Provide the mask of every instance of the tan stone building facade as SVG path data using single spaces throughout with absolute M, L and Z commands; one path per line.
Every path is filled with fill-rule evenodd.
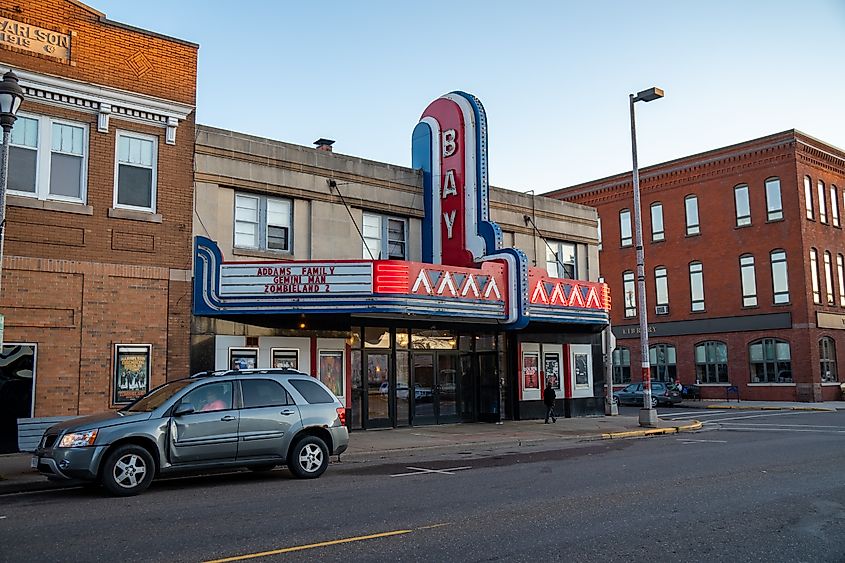
M 197 45 L 123 25 L 74 0 L 39 0 L 32 2 L 0 2 L 0 69 L 16 72 L 26 95 L 12 133 L 0 312 L 5 316 L 0 399 L 3 418 L 0 440 L 5 450 L 14 449 L 14 418 L 83 415 L 117 406 L 172 377 L 185 376 L 189 365 L 188 337 L 190 298 L 192 175 Z

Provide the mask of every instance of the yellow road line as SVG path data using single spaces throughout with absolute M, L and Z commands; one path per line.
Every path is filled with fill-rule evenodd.
M 261 552 L 206 561 L 205 563 L 225 563 L 239 561 L 305 550 L 342 544 L 381 538 L 402 535 L 411 533 L 416 530 L 408 529 L 387 532 L 346 538 L 305 545 L 296 546 Z M 435 525 L 426 526 L 419 528 L 420 530 L 436 528 L 447 524 L 433 524 Z

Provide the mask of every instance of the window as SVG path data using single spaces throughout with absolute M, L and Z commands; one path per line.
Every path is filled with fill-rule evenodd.
M 837 189 L 835 185 L 831 185 L 830 190 L 830 196 L 831 210 L 832 222 L 835 227 L 840 227 L 839 201 L 837 193 Z
M 837 254 L 837 271 L 839 294 L 839 305 L 845 307 L 845 257 L 841 254 Z
M 805 198 L 806 218 L 811 220 L 814 219 L 813 201 L 813 197 L 811 184 L 811 180 L 809 176 L 804 176 L 804 194 Z
M 12 128 L 9 159 L 8 189 L 12 193 L 34 197 L 43 200 L 49 199 L 84 203 L 87 166 L 87 127 L 82 124 L 53 119 L 45 116 L 25 116 L 21 115 Z
M 771 221 L 783 219 L 783 215 L 780 184 L 779 178 L 771 178 L 766 180 L 765 184 L 767 204 L 767 220 Z
M 621 247 L 631 246 L 633 242 L 631 222 L 631 212 L 627 209 L 621 210 L 619 215 L 620 219 Z
M 655 276 L 656 302 L 657 306 L 664 306 L 669 304 L 668 286 L 667 271 L 665 267 L 661 266 L 655 268 L 654 274 Z
M 705 310 L 704 300 L 703 267 L 700 262 L 694 262 L 689 265 L 691 298 L 691 309 L 693 312 Z
M 630 358 L 630 349 L 626 347 L 617 347 L 612 351 L 613 379 L 613 384 L 621 384 L 630 383 L 631 379 Z
M 751 383 L 792 383 L 791 367 L 790 346 L 788 342 L 782 340 L 768 338 L 751 343 L 749 347 L 751 378 Z
M 651 371 L 651 377 L 653 381 L 670 382 L 676 380 L 676 349 L 674 345 L 657 344 L 649 347 L 649 359 Z
M 835 305 L 834 292 L 832 269 L 832 256 L 829 251 L 825 251 L 824 256 L 825 284 L 827 303 L 829 305 Z
M 181 403 L 190 403 L 193 407 L 195 412 L 210 412 L 226 410 L 231 410 L 233 406 L 232 382 L 217 382 L 204 385 L 191 391 L 181 399 Z
M 3 416 L 10 419 L 34 416 L 34 403 L 31 399 L 34 394 L 34 386 L 36 377 L 37 355 L 37 343 L 17 343 L 8 341 L 0 344 L 0 381 L 4 382 L 3 396 L 9 397 L 9 402 L 4 401 L 4 411 Z M 15 406 L 15 400 L 21 401 Z
M 393 259 L 402 260 L 407 259 L 406 244 L 406 223 L 404 219 L 390 217 L 364 212 L 363 217 L 363 234 L 364 238 L 363 251 L 363 257 L 369 259 L 372 255 L 372 259 Z
M 735 200 L 736 222 L 736 226 L 744 226 L 751 225 L 751 216 L 748 185 L 740 185 L 735 187 Z
M 576 268 L 576 249 L 575 244 L 571 243 L 555 241 L 547 241 L 546 254 L 546 266 L 548 274 L 552 277 L 570 279 L 578 279 Z
M 334 403 L 335 399 L 322 387 L 317 382 L 301 379 L 291 379 L 289 382 L 302 396 L 309 404 L 319 404 Z
M 827 224 L 826 197 L 826 192 L 824 183 L 819 179 L 817 186 L 818 195 L 819 201 L 819 218 L 821 223 Z
M 244 408 L 255 408 L 290 405 L 294 403 L 290 398 L 287 392 L 280 384 L 274 381 L 265 379 L 246 379 L 241 381 L 242 399 Z
M 234 246 L 238 248 L 256 249 L 285 252 L 291 252 L 292 203 L 290 200 L 241 194 L 235 194 Z
M 770 258 L 772 274 L 773 292 L 773 304 L 782 304 L 789 303 L 789 293 L 786 254 L 784 250 L 775 250 L 770 253 Z
M 601 251 L 602 249 L 602 229 L 601 218 L 597 216 L 597 226 L 598 246 L 598 250 Z
M 663 210 L 662 203 L 656 202 L 651 205 L 651 217 L 652 239 L 653 242 L 662 241 L 665 239 L 663 216 Z
M 637 304 L 633 272 L 627 271 L 623 273 L 624 312 L 624 316 L 627 318 L 636 316 L 637 312 Z
M 150 136 L 118 131 L 117 136 L 117 153 L 115 165 L 115 180 L 116 186 L 114 202 L 115 207 L 155 212 L 156 204 L 157 138 Z
M 725 343 L 716 341 L 701 342 L 695 346 L 696 383 L 729 383 L 728 375 L 727 346 Z
M 821 302 L 820 285 L 817 253 L 816 249 L 812 248 L 810 250 L 810 266 L 812 282 L 813 303 L 820 304 Z
M 700 234 L 699 216 L 698 212 L 697 197 L 693 195 L 685 197 L 686 223 L 686 235 L 695 235 Z
M 750 307 L 757 306 L 756 276 L 755 274 L 754 257 L 750 255 L 744 255 L 740 257 L 740 264 L 742 291 L 742 303 L 743 307 Z
M 829 337 L 824 337 L 819 340 L 820 374 L 822 383 L 829 383 L 838 381 L 837 365 L 836 358 L 835 341 Z

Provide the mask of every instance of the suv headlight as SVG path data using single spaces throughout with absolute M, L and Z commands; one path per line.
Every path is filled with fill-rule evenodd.
M 98 429 L 88 431 L 65 434 L 62 438 L 59 445 L 60 448 L 68 448 L 89 446 L 94 444 L 98 431 Z

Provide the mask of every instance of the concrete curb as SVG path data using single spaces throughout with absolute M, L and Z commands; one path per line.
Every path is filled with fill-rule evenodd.
M 703 423 L 698 421 L 694 421 L 691 424 L 683 426 L 630 431 L 611 433 L 606 433 L 601 435 L 601 439 L 619 439 L 637 437 L 642 437 L 656 435 L 662 435 L 699 430 L 703 427 Z
M 820 412 L 837 412 L 837 408 L 815 407 L 806 407 L 786 406 L 782 407 L 774 406 L 752 406 L 738 405 L 734 406 L 716 405 L 706 405 L 705 409 L 712 409 L 751 410 L 778 411 L 783 410 L 801 411 Z

